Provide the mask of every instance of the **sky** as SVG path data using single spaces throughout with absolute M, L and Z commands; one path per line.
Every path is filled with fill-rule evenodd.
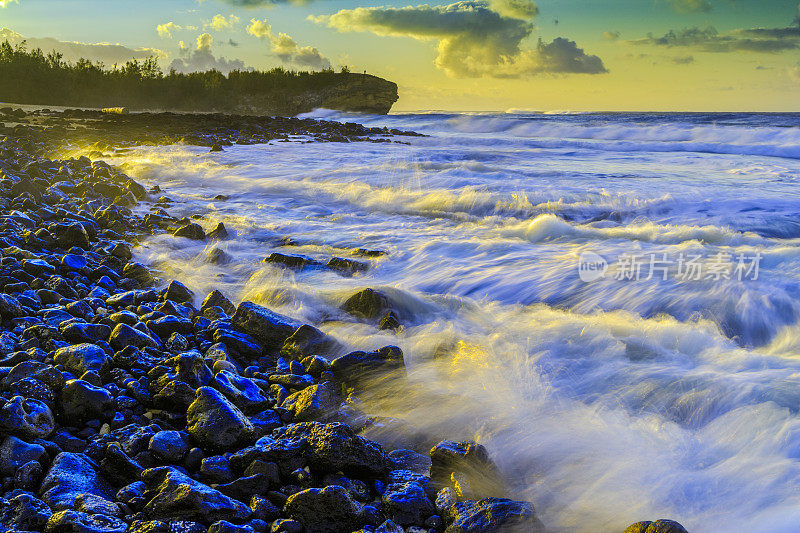
M 519 110 L 544 111 L 800 111 L 800 7 L 797 0 L 471 0 L 422 3 L 401 0 L 0 0 L 0 38 L 62 52 L 68 60 L 86 57 L 110 66 L 134 58 L 157 56 L 162 68 L 186 71 L 214 68 L 224 71 L 248 68 L 265 69 L 279 66 L 299 70 L 348 67 L 352 71 L 366 71 L 398 83 L 400 96 L 394 111 L 427 110 L 496 111 Z

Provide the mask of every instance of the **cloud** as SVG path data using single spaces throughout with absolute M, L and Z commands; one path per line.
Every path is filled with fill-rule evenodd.
M 536 17 L 539 13 L 539 9 L 537 4 L 530 0 L 489 0 L 489 7 L 494 11 L 504 16 L 512 18 L 517 18 L 523 20 L 528 20 Z
M 140 48 L 132 49 L 119 44 L 99 43 L 88 43 L 61 41 L 51 38 L 39 38 L 25 37 L 9 28 L 1 28 L 0 33 L 0 42 L 8 40 L 13 46 L 26 41 L 28 50 L 40 48 L 45 52 L 55 51 L 62 54 L 64 60 L 74 62 L 79 59 L 84 58 L 110 66 L 117 64 L 121 64 L 133 59 L 143 59 L 154 56 L 163 59 L 167 54 L 161 50 L 154 48 Z
M 427 4 L 400 8 L 388 7 L 363 7 L 342 10 L 332 15 L 310 16 L 309 20 L 344 32 L 357 31 L 370 32 L 380 36 L 408 37 L 420 40 L 437 42 L 436 67 L 453 77 L 469 78 L 488 77 L 503 78 L 527 76 L 543 73 L 582 73 L 595 74 L 607 72 L 600 57 L 586 54 L 574 41 L 558 37 L 548 44 L 540 40 L 535 47 L 524 47 L 522 42 L 531 35 L 534 26 L 530 21 L 520 18 L 518 9 L 514 16 L 500 14 L 489 2 L 478 0 L 466 0 L 447 5 L 432 6 Z M 529 7 L 528 14 L 534 10 Z
M 640 45 L 644 44 L 657 46 L 690 48 L 698 51 L 716 53 L 739 52 L 777 53 L 800 48 L 800 25 L 781 28 L 761 28 L 739 29 L 723 33 L 718 32 L 713 26 L 687 28 L 679 31 L 671 30 L 658 38 L 649 33 L 646 38 L 630 41 L 631 44 Z
M 221 57 L 217 58 L 212 53 L 211 48 L 213 41 L 213 37 L 208 33 L 203 33 L 198 36 L 196 42 L 196 49 L 192 50 L 188 49 L 183 41 L 179 42 L 182 58 L 177 58 L 172 61 L 169 68 L 178 72 L 184 73 L 213 70 L 226 74 L 234 70 L 244 70 L 246 65 L 240 60 L 233 59 L 231 60 Z
M 675 11 L 682 14 L 700 12 L 711 12 L 712 6 L 709 0 L 667 0 L 668 2 Z
M 240 22 L 240 18 L 232 14 L 227 18 L 221 14 L 217 14 L 208 22 L 203 25 L 204 29 L 211 29 L 216 31 L 220 31 L 233 29 L 234 26 Z
M 18 0 L 0 0 L 0 8 L 4 8 L 11 4 L 12 3 L 19 3 Z
M 324 57 L 317 48 L 309 46 L 300 47 L 294 39 L 285 33 L 274 34 L 267 20 L 252 19 L 247 28 L 247 33 L 269 42 L 271 51 L 284 63 L 289 63 L 308 68 L 319 70 L 331 67 L 330 60 Z
M 603 34 L 604 38 L 611 41 L 615 41 L 619 39 L 621 35 L 622 34 L 618 31 L 605 31 Z
M 159 35 L 164 38 L 172 38 L 172 31 L 179 31 L 183 29 L 180 25 L 175 24 L 175 23 L 170 21 L 170 22 L 163 24 L 158 25 L 156 29 Z

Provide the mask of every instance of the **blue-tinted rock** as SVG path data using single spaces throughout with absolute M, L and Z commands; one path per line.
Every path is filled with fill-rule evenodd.
M 423 523 L 425 519 L 435 514 L 436 509 L 420 484 L 413 482 L 391 483 L 383 496 L 384 509 L 387 515 L 394 521 L 403 526 L 409 526 Z
M 289 517 L 303 524 L 307 531 L 312 531 L 316 533 L 350 533 L 361 526 L 359 506 L 351 497 L 347 490 L 340 486 L 333 485 L 323 488 L 312 488 L 296 493 L 289 497 L 284 508 Z
M 544 533 L 544 525 L 536 518 L 533 505 L 528 503 L 499 498 L 487 498 L 479 501 L 467 501 L 454 503 L 448 510 L 448 516 L 450 524 L 446 529 L 445 533 L 503 533 L 507 531 L 517 531 L 529 533 Z
M 46 529 L 48 533 L 125 533 L 127 528 L 127 524 L 118 518 L 99 514 L 89 514 L 82 512 L 69 510 L 65 510 L 53 514 L 48 521 Z
M 254 433 L 254 427 L 245 415 L 219 392 L 211 387 L 202 387 L 197 390 L 194 402 L 190 405 L 187 411 L 187 431 L 202 445 L 211 449 L 225 449 L 251 440 Z
M 165 460 L 172 462 L 180 462 L 189 450 L 187 435 L 177 431 L 170 430 L 168 431 L 161 431 L 155 434 L 151 439 L 149 445 L 149 450 L 157 456 Z
M 4 505 L 0 505 L 0 530 L 9 532 L 14 531 L 43 531 L 52 513 L 49 507 L 42 501 L 27 493 L 22 493 L 16 495 L 8 500 Z
M 106 389 L 94 386 L 83 380 L 78 379 L 68 381 L 64 386 L 59 403 L 63 414 L 67 420 L 87 420 L 98 418 L 112 405 L 113 397 Z
M 337 409 L 341 402 L 338 388 L 333 382 L 327 381 L 306 388 L 287 397 L 281 405 L 285 409 L 289 410 L 297 421 L 324 421 L 336 419 Z
M 108 499 L 113 499 L 113 491 L 110 486 L 97 472 L 97 465 L 84 454 L 63 452 L 56 456 L 42 483 L 40 490 L 42 495 L 42 500 L 54 510 L 72 509 L 79 494 L 87 493 L 92 494 Z
M 25 439 L 46 438 L 52 433 L 55 425 L 53 415 L 49 407 L 41 401 L 19 396 L 14 396 L 0 410 L 0 428 L 11 434 Z
M 260 388 L 251 380 L 237 375 L 227 370 L 223 370 L 216 373 L 210 385 L 219 391 L 238 407 L 246 412 L 251 412 L 261 410 L 269 404 L 269 399 L 263 395 Z
M 42 446 L 35 444 L 30 444 L 13 436 L 7 436 L 0 444 L 0 475 L 5 476 L 13 475 L 15 471 L 27 463 L 33 461 L 38 461 L 46 456 L 46 451 Z
M 87 343 L 60 348 L 55 352 L 54 357 L 55 362 L 64 365 L 64 367 L 75 375 L 80 376 L 89 371 L 100 373 L 107 369 L 111 363 L 111 358 L 103 349 L 96 345 Z
M 79 271 L 85 269 L 88 265 L 88 259 L 84 256 L 73 254 L 67 254 L 62 257 L 61 262 L 62 267 L 71 270 Z
M 268 350 L 278 350 L 286 340 L 301 324 L 297 321 L 251 302 L 243 302 L 237 308 L 231 320 L 232 325 L 238 330 L 252 336 Z
M 98 324 L 82 322 L 74 322 L 62 327 L 58 327 L 64 338 L 73 343 L 94 343 L 100 341 L 106 341 L 109 337 L 111 332 L 111 328 L 104 324 Z
M 115 350 L 120 350 L 128 346 L 133 346 L 141 349 L 147 347 L 158 349 L 160 347 L 158 342 L 152 337 L 126 324 L 119 323 L 113 330 L 110 337 L 109 342 Z

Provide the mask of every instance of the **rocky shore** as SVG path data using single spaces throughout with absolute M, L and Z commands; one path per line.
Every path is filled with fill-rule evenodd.
M 190 219 L 176 219 L 152 200 L 151 192 L 113 166 L 90 158 L 50 159 L 65 144 L 100 142 L 98 152 L 142 143 L 183 142 L 221 149 L 228 142 L 259 142 L 299 135 L 318 141 L 389 141 L 394 132 L 333 123 L 279 119 L 168 115 L 115 115 L 113 119 L 91 112 L 21 112 L 4 108 L 0 120 L 9 124 L 0 130 L 0 484 L 0 528 L 4 531 L 182 533 L 318 533 L 472 533 L 545 531 L 531 503 L 506 498 L 503 479 L 488 450 L 476 442 L 442 440 L 427 450 L 389 449 L 359 435 L 373 420 L 358 409 L 358 395 L 365 382 L 377 376 L 404 377 L 403 351 L 392 345 L 373 352 L 350 351 L 312 325 L 301 323 L 252 302 L 235 303 L 218 291 L 196 296 L 178 280 L 159 279 L 157 273 L 133 260 L 132 243 L 146 235 L 169 232 L 177 238 L 225 239 L 223 224 L 208 234 Z M 350 297 L 343 309 L 354 316 L 390 329 L 398 323 L 386 296 L 366 288 Z M 674 521 L 634 523 L 625 533 L 678 533 L 686 531 Z

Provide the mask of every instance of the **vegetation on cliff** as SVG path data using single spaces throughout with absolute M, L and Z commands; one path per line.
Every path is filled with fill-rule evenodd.
M 64 61 L 62 55 L 54 52 L 45 54 L 41 49 L 27 50 L 24 44 L 13 46 L 7 41 L 0 45 L 0 101 L 29 104 L 90 107 L 125 107 L 133 109 L 166 109 L 184 111 L 206 111 L 279 114 L 293 114 L 310 110 L 316 107 L 330 107 L 335 109 L 386 113 L 397 98 L 397 85 L 373 76 L 351 73 L 344 67 L 340 73 L 330 69 L 317 72 L 298 72 L 277 68 L 267 71 L 234 71 L 226 75 L 214 70 L 184 74 L 173 71 L 165 74 L 159 67 L 155 58 L 132 60 L 123 65 L 107 68 L 102 64 L 83 59 L 73 63 Z

